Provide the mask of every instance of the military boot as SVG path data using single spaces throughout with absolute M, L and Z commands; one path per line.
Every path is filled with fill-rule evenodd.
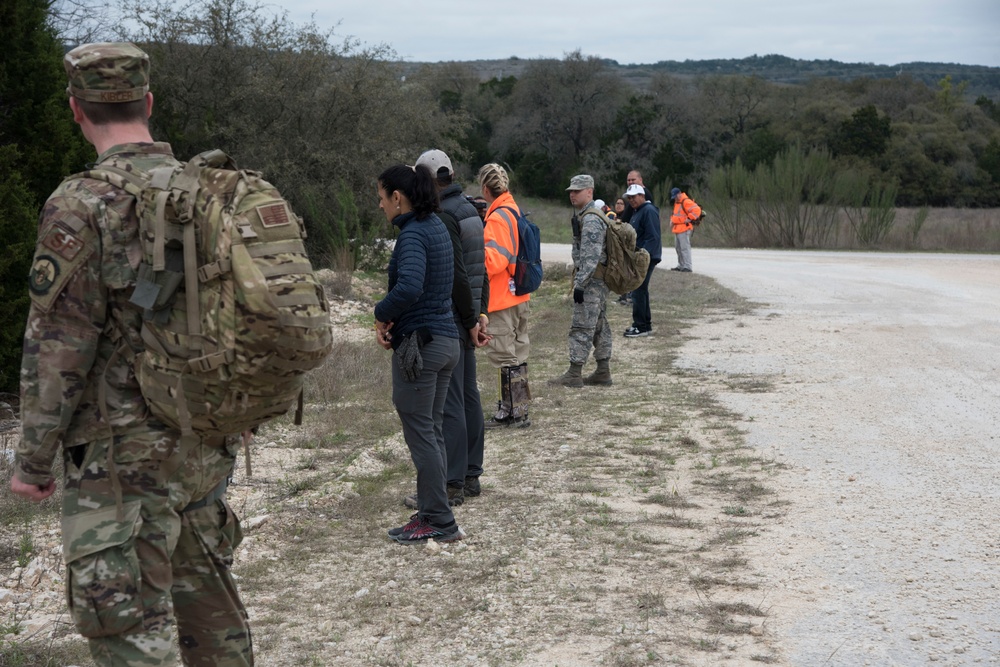
M 531 425 L 528 410 L 531 398 L 531 394 L 528 379 L 528 373 L 527 362 L 515 367 L 510 367 L 510 382 L 512 409 L 512 426 L 519 427 L 526 427 Z
M 608 386 L 613 384 L 609 366 L 609 359 L 597 360 L 597 368 L 594 372 L 583 379 L 583 384 L 587 385 Z
M 484 428 L 488 430 L 507 426 L 511 425 L 513 418 L 513 404 L 511 394 L 510 371 L 511 367 L 501 367 L 498 372 L 499 374 L 500 398 L 497 404 L 497 410 L 493 416 L 484 422 Z
M 581 388 L 585 385 L 582 376 L 582 370 L 583 364 L 571 363 L 569 369 L 561 376 L 548 380 L 549 384 L 566 386 L 576 388 Z

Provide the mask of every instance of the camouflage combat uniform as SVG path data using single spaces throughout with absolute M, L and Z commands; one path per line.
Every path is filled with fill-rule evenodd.
M 23 483 L 45 485 L 52 477 L 53 458 L 62 451 L 65 467 L 62 528 L 69 608 L 78 631 L 87 639 L 97 665 L 175 665 L 179 638 L 181 660 L 187 665 L 253 665 L 248 619 L 230 572 L 233 551 L 241 539 L 240 524 L 225 499 L 226 480 L 233 468 L 239 436 L 209 440 L 183 436 L 151 418 L 131 368 L 129 351 L 141 348 L 141 312 L 129 304 L 141 255 L 134 198 L 102 181 L 74 177 L 63 182 L 44 204 L 29 284 L 32 302 L 26 329 L 21 379 L 23 437 L 17 453 L 15 474 Z M 176 162 L 167 143 L 114 145 L 97 162 L 139 172 Z M 132 45 L 85 45 L 66 54 L 72 89 L 76 56 L 142 54 Z
M 605 246 L 606 227 L 598 215 L 587 211 L 597 211 L 592 200 L 573 219 L 573 234 L 572 257 L 574 265 L 574 289 L 583 289 L 584 300 L 582 304 L 574 303 L 573 313 L 569 337 L 569 355 L 571 364 L 585 364 L 593 345 L 595 361 L 608 361 L 612 354 L 612 337 L 606 315 L 606 300 L 609 290 L 603 280 L 594 275 L 600 263 L 606 261 Z

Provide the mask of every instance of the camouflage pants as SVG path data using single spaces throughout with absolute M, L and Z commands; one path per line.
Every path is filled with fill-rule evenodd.
M 239 522 L 226 501 L 221 484 L 233 469 L 237 441 L 214 446 L 193 440 L 163 437 L 147 442 L 118 438 L 114 444 L 114 470 L 109 470 L 109 439 L 67 449 L 62 528 L 69 608 L 79 633 L 88 639 L 92 657 L 98 666 L 176 665 L 179 651 L 184 665 L 246 667 L 254 664 L 248 619 L 230 572 L 233 551 L 242 539 Z M 119 517 L 111 474 L 119 479 L 123 506 Z
M 569 336 L 569 352 L 570 362 L 576 364 L 585 364 L 593 346 L 595 360 L 609 360 L 612 354 L 612 336 L 606 316 L 606 301 L 609 289 L 602 280 L 593 278 L 584 290 L 584 303 L 578 304 L 574 303 L 573 314 Z

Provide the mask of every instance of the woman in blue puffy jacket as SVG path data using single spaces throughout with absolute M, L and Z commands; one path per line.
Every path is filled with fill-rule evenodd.
M 465 536 L 455 519 L 447 498 L 446 451 L 442 433 L 443 411 L 452 371 L 460 355 L 459 333 L 452 313 L 451 293 L 454 274 L 452 241 L 444 224 L 437 216 L 438 198 L 432 176 L 427 168 L 396 165 L 385 170 L 378 178 L 379 205 L 386 217 L 399 231 L 388 269 L 388 294 L 375 306 L 376 340 L 385 349 L 392 349 L 393 402 L 402 424 L 404 437 L 417 473 L 417 511 L 406 525 L 389 530 L 389 537 L 401 543 L 414 543 L 432 539 L 441 542 L 460 540 Z

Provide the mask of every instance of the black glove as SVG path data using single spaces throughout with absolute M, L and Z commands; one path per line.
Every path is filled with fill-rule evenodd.
M 573 297 L 574 303 L 579 304 L 584 304 L 584 290 L 579 288 L 575 288 L 573 293 Z
M 418 332 L 414 332 L 407 336 L 395 351 L 395 353 L 398 357 L 399 366 L 404 378 L 408 382 L 412 382 L 419 378 L 423 368 L 422 358 L 420 353 L 419 338 Z

